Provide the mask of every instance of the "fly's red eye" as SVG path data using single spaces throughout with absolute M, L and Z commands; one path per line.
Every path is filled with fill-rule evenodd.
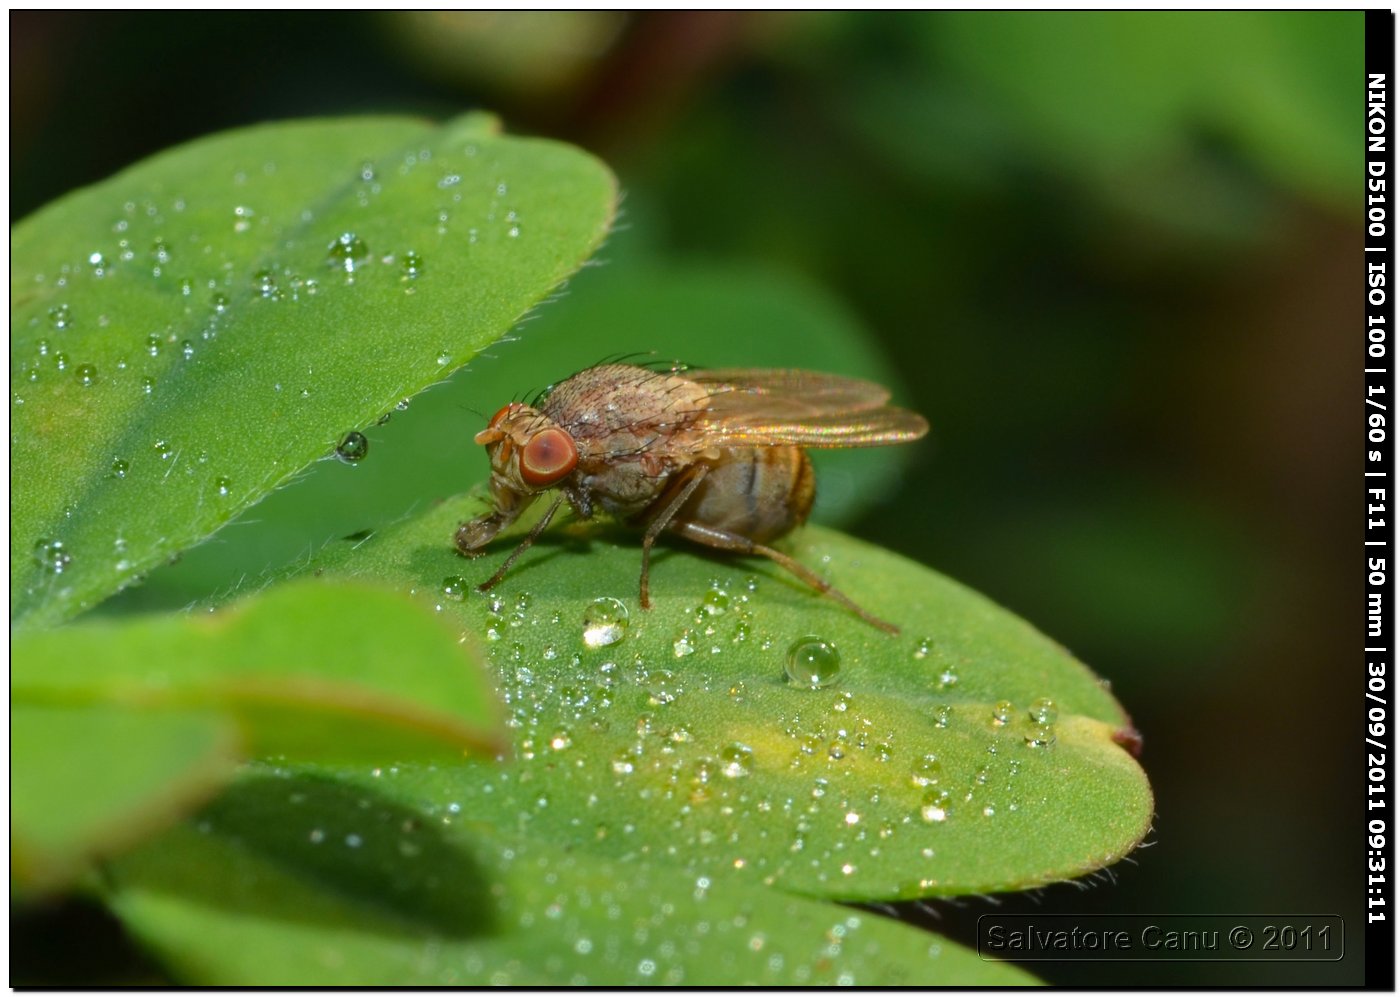
M 523 449 L 519 466 L 522 479 L 528 484 L 535 487 L 546 487 L 555 483 L 574 470 L 578 462 L 577 449 L 571 436 L 561 429 L 551 427 L 534 434 Z

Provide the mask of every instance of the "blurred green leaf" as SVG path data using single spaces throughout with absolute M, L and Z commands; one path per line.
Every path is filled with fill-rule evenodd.
M 959 69 L 1052 157 L 1102 176 L 1156 161 L 1177 159 L 1212 131 L 1241 146 L 1264 172 L 1336 203 L 1359 177 L 1360 153 L 1352 142 L 1354 85 L 1348 82 L 1361 57 L 1363 18 L 1362 12 L 1190 11 L 962 12 L 923 20 L 930 61 Z
M 639 553 L 635 536 L 605 530 L 553 528 L 487 597 L 471 588 L 493 572 L 510 543 L 473 562 L 460 558 L 450 545 L 454 526 L 484 505 L 471 498 L 453 501 L 357 544 L 329 548 L 314 564 L 328 575 L 388 580 L 432 598 L 452 620 L 487 639 L 516 740 L 514 766 L 404 767 L 373 785 L 416 809 L 434 814 L 454 805 L 482 820 L 570 848 L 585 847 L 615 858 L 653 857 L 703 875 L 738 866 L 786 890 L 840 899 L 867 900 L 1017 889 L 1088 873 L 1129 852 L 1147 831 L 1153 804 L 1143 772 L 1116 742 L 1133 737 L 1121 710 L 1092 672 L 1026 624 L 959 585 L 894 555 L 816 527 L 801 531 L 788 548 L 862 605 L 906 628 L 904 637 L 892 638 L 768 564 L 667 549 L 653 560 L 651 611 L 637 607 Z M 812 690 L 784 680 L 790 646 L 808 634 L 834 644 L 840 657 L 840 686 Z M 598 598 L 630 615 L 616 635 L 585 622 Z M 1043 707 L 1048 722 L 1037 725 L 1030 713 Z
M 160 616 L 115 623 L 84 623 L 15 637 L 11 675 L 15 873 L 22 885 L 43 887 L 69 874 L 94 853 L 110 853 L 186 811 L 224 781 L 241 755 L 328 761 L 458 758 L 464 753 L 499 751 L 496 703 L 458 633 L 408 597 L 355 584 L 304 581 L 277 588 L 212 616 Z
M 331 454 L 344 433 L 363 427 L 491 344 L 585 259 L 611 224 L 615 182 L 602 164 L 564 145 L 499 137 L 490 118 L 472 115 L 438 128 L 411 119 L 369 118 L 263 126 L 208 138 L 155 157 L 105 182 L 63 198 L 16 226 L 12 238 L 12 469 L 17 487 L 12 508 L 12 619 L 22 626 L 52 624 L 85 609 L 211 533 L 313 461 Z
M 328 540 L 378 528 L 485 478 L 489 468 L 484 451 L 470 439 L 496 409 L 611 355 L 642 353 L 709 366 L 798 366 L 870 378 L 903 394 L 899 376 L 875 349 L 867 333 L 837 301 L 804 280 L 760 269 L 706 265 L 664 266 L 633 260 L 588 268 L 570 282 L 567 295 L 523 326 L 518 338 L 496 346 L 449 382 L 425 393 L 383 425 L 367 428 L 370 456 L 354 466 L 328 461 L 314 466 L 304 478 L 268 497 L 218 536 L 152 577 L 112 609 L 146 605 L 178 606 L 219 595 L 239 578 L 255 579 L 320 547 Z M 818 478 L 815 520 L 830 523 L 845 521 L 895 491 L 903 467 L 923 452 L 913 446 L 813 452 Z
M 20 891 L 42 891 L 62 885 L 80 872 L 86 860 L 101 854 L 111 854 L 168 824 L 204 800 L 233 775 L 241 750 L 237 727 L 228 717 L 212 712 L 166 710 L 156 713 L 100 705 L 64 707 L 17 702 L 10 711 L 11 878 Z
M 697 878 L 655 865 L 612 862 L 514 835 L 503 840 L 456 811 L 431 819 L 375 794 L 310 776 L 281 772 L 251 775 L 199 816 L 197 828 L 184 826 L 108 868 L 107 899 L 131 931 L 151 947 L 182 982 L 231 986 L 348 985 L 877 985 L 1010 985 L 1032 982 L 1020 969 L 991 962 L 946 941 L 874 914 L 778 894 L 732 873 Z

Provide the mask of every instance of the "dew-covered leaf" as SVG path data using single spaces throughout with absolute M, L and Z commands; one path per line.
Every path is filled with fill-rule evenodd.
M 487 641 L 515 735 L 515 763 L 402 769 L 379 787 L 414 808 L 435 810 L 454 802 L 473 817 L 566 847 L 583 847 L 618 859 L 648 857 L 703 875 L 737 867 L 791 891 L 843 899 L 885 899 L 1017 889 L 1081 875 L 1111 863 L 1135 847 L 1147 830 L 1153 804 L 1144 774 L 1123 746 L 1136 737 L 1105 685 L 1061 647 L 980 596 L 892 554 L 814 526 L 795 536 L 787 548 L 863 605 L 905 628 L 902 637 L 890 637 L 768 564 L 666 549 L 653 560 L 651 611 L 637 606 L 639 552 L 633 535 L 555 528 L 486 597 L 470 588 L 493 572 L 510 543 L 477 561 L 464 561 L 450 547 L 453 528 L 482 505 L 464 498 L 363 541 L 327 550 L 317 567 L 332 575 L 371 576 L 423 591 L 469 595 L 443 609 Z M 824 669 L 835 670 L 830 684 L 810 680 Z
M 403 118 L 346 119 L 261 126 L 203 139 L 152 158 L 108 180 L 65 197 L 18 224 L 12 234 L 11 370 L 12 510 L 12 619 L 22 626 L 47 625 L 75 615 L 206 536 L 340 442 L 476 355 L 579 265 L 607 232 L 615 203 L 614 180 L 603 165 L 566 145 L 501 137 L 488 117 L 471 116 L 440 126 Z
M 768 891 L 733 872 L 694 877 L 660 865 L 618 862 L 489 829 L 467 812 L 448 807 L 430 814 L 406 808 L 368 787 L 355 788 L 311 775 L 281 770 L 252 773 L 192 821 L 107 867 L 106 899 L 131 932 L 149 946 L 181 982 L 230 986 L 465 985 L 1014 985 L 1033 981 L 1017 968 L 986 961 L 950 942 L 874 914 Z

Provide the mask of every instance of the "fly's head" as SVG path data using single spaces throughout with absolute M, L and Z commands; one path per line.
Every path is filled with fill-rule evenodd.
M 490 489 L 493 503 L 492 511 L 459 527 L 454 543 L 461 554 L 475 557 L 504 528 L 514 521 L 536 496 L 560 484 L 574 471 L 578 462 L 578 449 L 572 436 L 548 417 L 533 407 L 518 402 L 502 407 L 489 422 L 487 428 L 476 434 L 474 442 L 485 446 L 491 463 Z

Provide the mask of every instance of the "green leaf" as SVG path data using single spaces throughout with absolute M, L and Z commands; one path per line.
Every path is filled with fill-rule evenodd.
M 188 811 L 230 776 L 240 756 L 332 761 L 460 758 L 464 752 L 497 752 L 496 703 L 457 631 L 404 595 L 353 584 L 306 581 L 285 585 L 211 616 L 180 614 L 109 623 L 82 623 L 15 637 L 11 678 L 15 874 L 21 885 L 40 888 L 57 884 L 93 855 L 110 854 Z
M 280 755 L 325 761 L 441 757 L 466 750 L 495 751 L 495 703 L 455 630 L 400 594 L 360 584 L 330 584 L 309 580 L 277 587 L 213 615 L 168 614 L 116 622 L 83 623 L 16 636 L 12 646 L 11 698 L 14 703 L 81 708 L 96 704 L 142 710 L 220 710 L 236 718 L 253 756 Z
M 133 932 L 151 947 L 183 982 L 220 985 L 632 985 L 1018 984 L 1032 981 L 1020 969 L 982 960 L 968 950 L 877 915 L 775 893 L 732 873 L 697 878 L 647 864 L 611 862 L 516 836 L 504 839 L 462 814 L 428 818 L 379 795 L 310 776 L 279 772 L 245 778 L 197 819 L 110 866 L 105 882 L 109 903 Z
M 12 473 L 18 483 L 12 507 L 12 619 L 20 626 L 48 625 L 75 615 L 206 536 L 313 461 L 330 455 L 345 432 L 362 428 L 463 363 L 497 338 L 582 262 L 607 232 L 614 206 L 615 182 L 602 164 L 564 145 L 500 137 L 489 118 L 471 115 L 440 127 L 409 119 L 367 118 L 263 126 L 211 137 L 154 157 L 111 179 L 62 199 L 16 226 L 12 234 Z
M 1120 708 L 1100 681 L 1062 648 L 978 595 L 897 556 L 817 527 L 804 530 L 787 547 L 864 606 L 906 628 L 893 639 L 769 564 L 666 550 L 652 561 L 653 610 L 637 606 L 639 553 L 634 534 L 553 529 L 516 564 L 498 590 L 457 603 L 437 595 L 444 612 L 487 639 L 517 740 L 514 766 L 401 767 L 394 779 L 375 783 L 413 808 L 436 812 L 454 803 L 479 820 L 616 858 L 651 857 L 703 875 L 738 866 L 787 890 L 839 899 L 868 900 L 1018 889 L 1081 875 L 1113 862 L 1136 846 L 1148 829 L 1153 803 L 1144 774 L 1122 746 L 1136 738 Z M 510 544 L 477 561 L 463 561 L 450 546 L 454 526 L 482 505 L 469 499 L 452 502 L 367 540 L 327 550 L 317 565 L 329 574 L 389 579 L 427 594 L 477 583 L 492 574 Z M 784 680 L 790 645 L 810 634 L 834 644 L 840 656 L 840 686 L 811 690 Z M 617 642 L 587 644 L 585 615 L 599 598 L 617 600 L 630 614 Z M 1037 708 L 1052 722 L 1032 722 Z
M 11 880 L 23 890 L 42 891 L 62 885 L 80 872 L 86 861 L 101 854 L 112 854 L 168 824 L 206 799 L 234 773 L 241 747 L 236 724 L 216 713 L 166 711 L 155 714 L 101 706 L 66 708 L 16 703 L 10 712 L 11 776 Z

